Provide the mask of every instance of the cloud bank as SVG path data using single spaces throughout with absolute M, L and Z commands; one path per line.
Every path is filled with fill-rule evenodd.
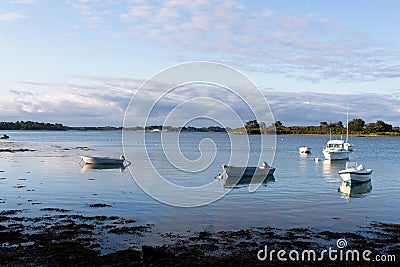
M 73 126 L 102 126 L 106 125 L 121 126 L 128 103 L 144 80 L 134 79 L 103 77 L 81 77 L 78 83 L 54 83 L 20 82 L 30 89 L 22 90 L 10 90 L 5 96 L 0 99 L 0 113 L 5 115 L 1 119 L 6 121 L 27 120 L 58 122 Z M 295 93 L 281 92 L 273 90 L 262 90 L 272 110 L 275 120 L 280 120 L 286 125 L 318 125 L 322 121 L 331 122 L 341 120 L 346 121 L 346 107 L 350 108 L 350 118 L 361 118 L 369 122 L 375 122 L 378 118 L 394 125 L 400 125 L 400 98 L 395 96 L 376 94 L 333 94 L 309 92 Z M 206 110 L 205 114 L 209 117 L 223 119 L 227 108 L 214 101 L 208 101 L 207 98 L 219 100 L 241 112 L 237 98 L 214 89 L 203 86 L 192 86 L 179 91 L 179 95 L 167 97 L 156 106 L 153 123 L 159 123 L 156 115 L 171 111 L 178 104 L 190 99 L 200 98 L 202 102 L 190 104 L 191 112 Z M 135 102 L 135 116 L 146 116 L 141 110 L 141 106 L 148 103 Z M 149 98 L 143 101 L 155 102 L 150 91 Z M 255 108 L 266 108 L 256 104 Z

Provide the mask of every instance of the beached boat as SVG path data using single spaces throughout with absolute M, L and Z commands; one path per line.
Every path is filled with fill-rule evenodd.
M 311 152 L 311 148 L 306 146 L 303 146 L 299 148 L 299 153 L 304 154 L 310 154 Z
M 9 136 L 6 134 L 4 134 L 0 139 L 9 139 Z
M 86 164 L 90 164 L 109 165 L 123 165 L 123 164 L 126 160 L 124 156 L 123 155 L 119 158 L 101 157 L 85 156 L 81 156 L 81 161 L 82 159 L 85 163 Z
M 363 165 L 361 164 L 358 165 L 356 162 L 346 162 L 346 169 L 342 170 L 339 171 L 339 174 L 343 181 L 351 183 L 358 183 L 369 182 L 371 179 L 371 175 L 373 171 L 372 169 L 365 169 Z
M 326 160 L 340 160 L 349 159 L 349 152 L 344 146 L 344 141 L 342 140 L 329 140 L 326 145 L 327 146 L 323 149 L 323 153 Z

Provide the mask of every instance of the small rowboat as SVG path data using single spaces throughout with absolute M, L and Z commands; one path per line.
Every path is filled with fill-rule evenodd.
M 354 162 L 346 162 L 346 169 L 342 170 L 339 171 L 339 174 L 343 181 L 351 183 L 358 183 L 369 182 L 371 179 L 371 173 L 374 171 L 371 169 L 365 169 L 363 165 L 362 164 L 358 165 Z
M 259 167 L 244 167 L 230 166 L 224 165 L 222 166 L 223 170 L 223 174 L 221 176 L 224 174 L 229 177 L 251 177 L 265 177 L 273 175 L 275 171 L 275 168 L 270 166 L 265 162 L 264 161 L 263 166 Z
M 123 155 L 119 158 L 101 157 L 83 156 L 81 156 L 81 161 L 82 159 L 85 164 L 90 164 L 109 165 L 123 165 L 123 164 L 126 160 L 124 156 Z

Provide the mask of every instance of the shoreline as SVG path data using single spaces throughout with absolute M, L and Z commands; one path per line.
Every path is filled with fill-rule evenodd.
M 231 134 L 236 135 L 264 135 L 268 136 L 274 134 L 251 134 L 236 132 L 222 132 L 212 131 L 206 132 L 196 131 L 198 132 L 192 131 L 161 131 L 160 133 L 202 133 L 200 134 L 209 133 Z M 397 134 L 375 134 L 377 133 L 369 134 L 349 134 L 348 137 L 392 137 L 397 138 L 395 137 L 400 137 L 400 134 L 393 132 Z M 276 134 L 276 136 L 320 136 L 345 137 L 345 134 Z M 116 129 L 114 130 L 65 130 L 62 132 L 122 132 L 122 129 Z M 7 133 L 12 132 L 61 132 L 57 130 L 0 130 L 0 133 L 7 132 Z M 4 143 L 9 143 L 13 142 L 12 138 L 0 141 Z M 125 130 L 131 132 L 143 132 L 139 130 Z M 144 131 L 147 133 L 152 133 L 152 131 Z
M 398 261 L 400 254 L 399 236 L 400 232 L 400 224 L 396 224 L 372 221 L 368 227 L 358 227 L 358 230 L 349 232 L 335 232 L 306 227 L 300 228 L 283 229 L 272 227 L 256 227 L 234 231 L 227 230 L 218 232 L 202 231 L 183 235 L 170 232 L 166 233 L 152 233 L 153 225 L 138 225 L 136 219 L 127 219 L 115 216 L 85 216 L 81 214 L 69 214 L 70 211 L 54 208 L 46 208 L 44 216 L 29 218 L 21 216 L 22 210 L 10 210 L 0 212 L 0 265 L 35 265 L 48 266 L 71 265 L 114 266 L 127 265 L 178 266 L 197 265 L 230 266 L 236 265 L 240 262 L 245 265 L 261 265 L 271 263 L 279 265 L 286 262 L 279 262 L 275 257 L 273 261 L 262 262 L 257 259 L 257 253 L 267 245 L 270 249 L 292 251 L 312 250 L 319 251 L 330 248 L 337 249 L 336 244 L 338 239 L 345 239 L 348 245 L 347 249 L 371 250 L 373 255 L 394 255 Z M 145 245 L 137 241 L 137 237 L 148 235 L 159 235 L 165 241 L 160 247 L 155 244 Z M 118 240 L 126 240 L 122 243 L 116 242 L 120 247 L 109 248 L 103 243 L 113 235 Z M 326 257 L 322 262 L 334 266 L 344 264 L 340 261 L 329 261 Z M 306 262 L 310 266 L 320 266 L 320 261 L 314 262 Z M 365 266 L 366 262 L 360 261 L 355 263 L 359 266 Z M 378 263 L 368 262 L 369 266 L 374 266 Z

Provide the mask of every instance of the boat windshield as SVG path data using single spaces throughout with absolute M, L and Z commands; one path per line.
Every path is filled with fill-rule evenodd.
M 341 144 L 328 144 L 328 148 L 343 148 L 343 145 Z

